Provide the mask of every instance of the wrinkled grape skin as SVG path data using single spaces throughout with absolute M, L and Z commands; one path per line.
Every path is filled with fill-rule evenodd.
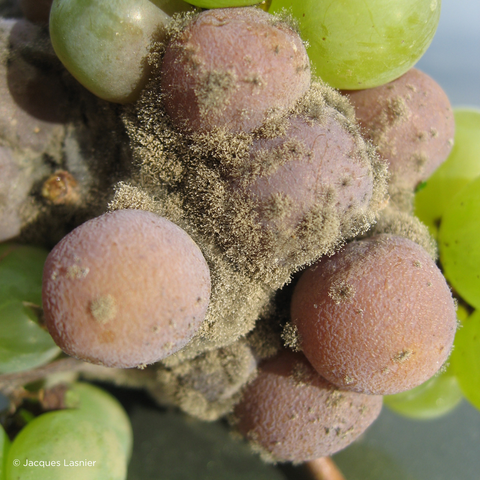
M 322 376 L 341 388 L 372 394 L 391 394 L 411 389 L 427 380 L 443 365 L 452 347 L 456 326 L 455 306 L 450 291 L 442 274 L 426 251 L 413 242 L 404 238 L 385 234 L 350 243 L 335 255 L 318 263 L 303 273 L 292 296 L 291 317 L 298 330 L 303 351 L 311 363 Z
M 292 157 L 269 174 L 262 175 L 246 187 L 247 193 L 257 202 L 260 221 L 265 225 L 281 229 L 287 228 L 294 229 L 316 204 L 327 201 L 327 197 L 333 197 L 338 215 L 343 216 L 348 210 L 355 211 L 367 208 L 372 195 L 373 179 L 367 164 L 359 159 L 358 150 L 354 137 L 336 121 L 333 111 L 330 107 L 330 115 L 325 115 L 325 121 L 315 122 L 299 117 L 290 118 L 285 135 L 272 139 L 254 140 L 251 152 L 251 161 L 261 166 L 266 163 L 264 157 L 272 156 L 275 151 L 289 153 L 282 153 L 285 158 Z M 279 195 L 293 203 L 285 215 L 273 219 L 266 213 L 273 197 Z M 291 153 L 294 148 L 297 153 Z
M 343 391 L 338 389 L 318 375 L 302 354 L 284 351 L 278 355 L 262 364 L 258 375 L 254 381 L 246 387 L 242 401 L 235 408 L 235 414 L 238 430 L 250 440 L 271 454 L 275 460 L 301 462 L 332 454 L 346 447 L 368 428 L 379 415 L 382 404 L 382 397 Z
M 440 16 L 440 0 L 368 0 L 361 2 L 357 0 L 346 0 L 339 2 L 323 0 L 273 0 L 269 12 L 274 13 L 279 12 L 284 8 L 290 10 L 298 21 L 302 38 L 309 42 L 308 53 L 315 73 L 323 80 L 335 88 L 352 90 L 370 88 L 384 84 L 397 78 L 412 67 L 426 50 L 433 38 Z
M 364 130 L 366 138 L 370 139 L 378 148 L 379 154 L 388 161 L 393 183 L 412 190 L 422 181 L 426 180 L 447 158 L 452 148 L 455 126 L 453 112 L 449 101 L 444 91 L 431 77 L 416 69 L 412 69 L 401 77 L 385 85 L 367 90 L 345 92 L 355 109 L 357 119 Z
M 480 207 L 480 176 L 464 187 L 450 200 L 450 204 L 446 209 L 443 215 L 438 235 L 440 257 L 445 277 L 465 301 L 476 308 L 480 308 L 480 219 L 479 215 Z
M 50 15 L 50 33 L 53 46 L 59 58 L 74 77 L 85 87 L 99 97 L 112 102 L 127 103 L 134 101 L 138 97 L 148 78 L 150 71 L 147 61 L 147 55 L 151 44 L 154 40 L 161 41 L 165 35 L 165 29 L 171 18 L 162 8 L 163 1 L 137 0 L 103 0 L 99 1 L 85 0 L 54 0 Z M 188 5 L 180 0 L 175 0 L 175 7 L 180 11 L 188 9 Z M 160 8 L 154 4 L 159 3 Z
M 46 261 L 43 279 L 43 302 L 46 325 L 57 344 L 69 355 L 106 366 L 127 368 L 156 362 L 185 346 L 203 322 L 210 296 L 210 277 L 208 267 L 198 247 L 186 233 L 170 221 L 148 212 L 137 210 L 119 210 L 86 222 L 66 236 L 52 251 Z
M 196 17 L 167 47 L 162 66 L 162 89 L 165 94 L 165 108 L 176 127 L 186 134 L 196 131 L 209 131 L 219 126 L 233 132 L 250 132 L 262 124 L 269 110 L 289 108 L 310 86 L 310 69 L 307 55 L 300 37 L 285 25 L 272 23 L 272 16 L 258 9 L 250 8 L 237 8 L 205 11 Z
M 415 213 L 428 227 L 432 235 L 437 236 L 438 232 L 438 225 L 445 210 L 449 205 L 453 196 L 471 181 L 480 175 L 480 109 L 454 109 L 455 127 L 455 137 L 452 152 L 448 158 L 428 180 L 424 188 L 418 191 L 415 197 Z

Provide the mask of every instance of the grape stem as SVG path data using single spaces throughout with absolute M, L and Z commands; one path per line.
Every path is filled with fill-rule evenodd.
M 81 371 L 90 370 L 91 365 L 72 358 L 64 358 L 51 363 L 42 367 L 26 371 L 1 375 L 0 376 L 0 392 L 6 396 L 10 396 L 13 393 L 20 387 L 29 383 L 40 380 L 49 375 L 56 373 L 68 371 Z
M 312 480 L 345 480 L 345 478 L 336 465 L 333 460 L 329 457 L 322 457 L 305 463 L 305 467 L 306 467 L 311 476 Z

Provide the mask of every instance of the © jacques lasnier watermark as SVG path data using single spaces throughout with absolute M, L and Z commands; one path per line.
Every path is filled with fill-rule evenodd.
M 39 467 L 43 468 L 52 467 L 94 467 L 97 461 L 85 460 L 65 460 L 67 459 L 59 460 L 34 460 L 25 459 L 24 464 L 18 459 L 13 460 L 13 465 L 17 467 L 23 466 L 24 467 Z

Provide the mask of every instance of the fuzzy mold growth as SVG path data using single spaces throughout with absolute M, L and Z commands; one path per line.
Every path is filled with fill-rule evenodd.
M 188 398 L 198 398 L 207 387 L 200 382 L 185 381 L 185 373 L 208 354 L 210 372 L 217 370 L 218 378 L 225 376 L 225 369 L 216 352 L 245 341 L 245 336 L 275 316 L 274 292 L 290 282 L 293 274 L 325 255 L 331 255 L 348 240 L 366 232 L 374 224 L 386 198 L 387 169 L 370 145 L 362 139 L 351 107 L 344 97 L 318 80 L 313 80 L 309 89 L 287 108 L 278 108 L 252 131 L 231 132 L 227 127 L 214 123 L 208 131 L 191 131 L 186 136 L 179 130 L 166 111 L 169 99 L 162 80 L 163 58 L 168 46 L 157 44 L 150 55 L 154 73 L 140 99 L 124 111 L 123 120 L 129 138 L 136 169 L 129 181 L 118 183 L 108 209 L 143 209 L 168 218 L 187 232 L 199 246 L 210 268 L 212 287 L 210 303 L 202 328 L 188 345 L 158 365 L 160 383 L 169 382 L 168 397 L 185 410 L 199 417 L 211 419 L 226 413 L 226 399 L 209 398 L 203 411 L 197 406 L 203 402 L 190 402 Z M 170 35 L 175 41 L 196 17 L 186 16 L 172 25 Z M 229 372 L 230 383 L 247 382 L 246 367 Z M 236 354 L 245 356 L 240 364 L 248 366 L 252 348 L 236 348 Z M 279 347 L 273 339 L 271 353 Z M 269 351 L 264 339 L 261 349 Z M 208 382 L 214 382 L 211 372 Z

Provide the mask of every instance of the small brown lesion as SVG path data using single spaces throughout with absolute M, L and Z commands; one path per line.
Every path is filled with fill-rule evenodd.
M 350 301 L 354 298 L 355 294 L 355 290 L 354 286 L 343 280 L 341 280 L 332 283 L 329 290 L 328 295 L 337 305 L 345 302 Z
M 414 352 L 410 349 L 404 349 L 396 354 L 392 359 L 394 363 L 400 364 L 404 363 L 410 359 Z
M 45 180 L 42 186 L 41 195 L 45 200 L 54 205 L 73 205 L 79 202 L 80 198 L 78 184 L 75 178 L 68 171 L 62 170 L 58 170 Z

